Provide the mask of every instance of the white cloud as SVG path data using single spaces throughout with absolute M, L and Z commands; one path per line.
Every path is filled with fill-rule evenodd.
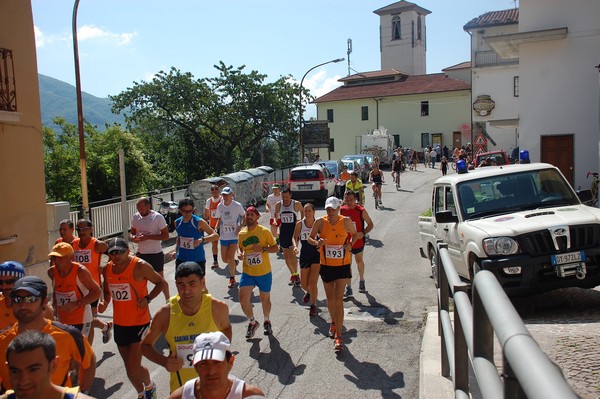
M 44 34 L 38 26 L 34 26 L 34 32 L 35 36 L 36 48 L 40 48 L 44 46 L 46 43 L 46 39 Z
M 341 84 L 337 81 L 342 77 L 338 75 L 331 77 L 327 77 L 327 73 L 324 69 L 320 69 L 315 73 L 309 76 L 304 80 L 303 87 L 307 88 L 312 96 L 317 97 L 321 96 L 329 92 Z
M 136 32 L 126 33 L 114 33 L 101 28 L 94 25 L 83 25 L 78 30 L 78 40 L 81 41 L 96 39 L 101 39 L 111 41 L 115 41 L 119 45 L 128 45 L 137 34 Z

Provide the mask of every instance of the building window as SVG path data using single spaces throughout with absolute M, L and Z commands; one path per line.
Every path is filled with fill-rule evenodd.
M 513 87 L 514 97 L 519 97 L 519 76 L 514 76 L 513 83 Z
M 17 104 L 16 85 L 14 69 L 13 53 L 11 49 L 0 48 L 0 111 L 17 112 Z
M 400 16 L 397 15 L 392 18 L 392 40 L 401 40 L 401 25 Z
M 368 106 L 362 106 L 361 109 L 361 120 L 363 120 L 364 121 L 369 119 L 368 110 Z
M 335 151 L 334 142 L 334 138 L 330 138 L 329 149 L 329 151 L 333 152 Z
M 334 114 L 333 109 L 327 109 L 327 121 L 332 123 L 333 121 L 334 123 Z
M 415 45 L 415 25 L 414 21 L 415 20 L 411 21 L 411 36 L 412 46 L 414 49 Z
M 421 41 L 422 39 L 422 26 L 421 17 L 420 14 L 417 18 L 417 40 Z
M 427 101 L 421 101 L 421 116 L 429 116 L 429 102 Z
M 430 136 L 429 133 L 421 133 L 421 148 L 424 148 L 430 145 L 430 139 L 429 141 Z

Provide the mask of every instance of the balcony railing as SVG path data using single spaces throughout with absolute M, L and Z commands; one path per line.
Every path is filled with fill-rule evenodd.
M 497 66 L 502 65 L 518 64 L 519 60 L 518 59 L 503 59 L 498 56 L 496 52 L 492 50 L 486 51 L 476 51 L 474 59 L 475 63 L 475 67 Z
M 15 83 L 14 66 L 12 50 L 1 48 L 0 49 L 0 111 L 8 111 L 17 112 L 17 100 Z

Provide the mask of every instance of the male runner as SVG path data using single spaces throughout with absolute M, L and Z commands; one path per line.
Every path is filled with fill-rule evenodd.
M 238 202 L 233 199 L 234 193 L 231 187 L 226 187 L 222 189 L 221 194 L 224 200 L 218 205 L 216 213 L 218 230 L 220 235 L 221 251 L 222 260 L 228 264 L 230 273 L 228 288 L 235 288 L 235 278 L 237 261 L 235 257 L 238 241 L 238 234 L 242 226 L 245 213 L 243 206 Z
M 140 343 L 150 323 L 149 302 L 163 291 L 163 286 L 167 284 L 161 276 L 145 261 L 130 254 L 128 243 L 121 238 L 113 238 L 108 243 L 108 253 L 110 261 L 104 270 L 104 296 L 98 307 L 99 312 L 103 314 L 112 298 L 113 302 L 114 339 L 124 363 L 128 378 L 138 393 L 138 398 L 157 399 L 156 387 L 150 376 L 148 369 L 141 364 L 142 357 Z M 147 285 L 148 281 L 155 285 L 149 294 Z
M 7 261 L 0 264 L 0 289 L 1 293 L 0 298 L 0 331 L 11 326 L 17 322 L 12 310 L 11 292 L 16 281 L 20 278 L 25 276 L 25 269 L 19 262 L 13 261 Z
M 276 206 L 281 200 L 281 187 L 277 184 L 273 184 L 272 189 L 273 192 L 268 196 L 265 205 L 266 211 L 269 212 L 270 218 L 269 224 L 272 235 L 275 237 L 277 242 L 279 243 L 279 237 L 278 228 L 280 225 L 280 220 L 275 217 L 275 210 Z
M 217 228 L 217 224 L 216 211 L 218 205 L 223 199 L 220 193 L 218 185 L 212 185 L 210 191 L 211 189 L 211 197 L 206 200 L 204 212 L 204 219 L 209 222 L 210 227 L 214 230 L 218 229 Z M 213 263 L 211 267 L 213 269 L 219 268 L 218 257 L 218 240 L 214 240 L 212 244 Z
M 286 265 L 291 274 L 289 284 L 298 287 L 302 284 L 298 272 L 297 248 L 293 239 L 296 223 L 304 217 L 304 212 L 301 202 L 291 199 L 291 189 L 287 186 L 281 194 L 282 200 L 276 204 L 274 215 L 275 219 L 280 220 L 280 239 L 279 243 L 282 248 Z
M 192 361 L 194 338 L 201 333 L 221 331 L 231 340 L 232 334 L 232 329 L 229 318 L 229 309 L 226 303 L 211 296 L 207 291 L 204 271 L 198 263 L 188 261 L 180 264 L 176 269 L 175 280 L 178 294 L 174 297 L 155 314 L 148 331 L 142 342 L 141 347 L 142 354 L 151 361 L 160 365 L 170 372 L 170 393 L 180 387 L 187 381 L 196 377 Z M 170 352 L 167 357 L 155 349 L 154 344 L 163 335 L 168 343 Z
M 70 244 L 78 237 L 75 237 L 74 232 L 75 227 L 73 221 L 69 219 L 65 219 L 60 222 L 59 227 L 59 232 L 60 236 L 55 242 L 55 244 L 61 242 L 66 242 Z
M 239 285 L 239 298 L 241 307 L 249 322 L 247 329 L 246 338 L 249 339 L 253 337 L 260 323 L 254 319 L 253 305 L 251 303 L 251 298 L 254 287 L 258 287 L 264 318 L 264 335 L 272 335 L 272 328 L 269 316 L 271 308 L 270 292 L 272 285 L 272 277 L 269 253 L 275 253 L 279 250 L 276 242 L 269 229 L 259 224 L 260 213 L 255 207 L 251 206 L 246 211 L 246 226 L 240 230 L 238 244 L 239 250 L 238 259 L 243 260 L 243 270 Z
M 358 178 L 358 173 L 354 171 L 350 175 L 350 179 L 346 183 L 346 192 L 349 191 L 353 193 L 357 199 L 360 204 L 364 206 L 365 199 L 364 196 L 364 187 L 361 179 Z
M 347 192 L 344 199 L 345 204 L 341 206 L 340 211 L 341 215 L 349 217 L 354 223 L 358 234 L 358 238 L 354 243 L 352 249 L 352 253 L 354 256 L 359 274 L 359 292 L 366 292 L 364 273 L 364 256 L 365 236 L 373 229 L 374 224 L 365 208 L 356 203 L 356 199 L 351 192 Z M 348 279 L 344 297 L 348 298 L 353 296 L 351 285 L 351 279 Z

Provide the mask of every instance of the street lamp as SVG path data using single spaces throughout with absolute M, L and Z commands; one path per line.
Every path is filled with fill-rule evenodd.
M 302 136 L 303 114 L 302 98 L 302 94 L 303 82 L 306 76 L 313 70 L 321 66 L 331 63 L 337 63 L 341 62 L 345 60 L 345 58 L 336 58 L 338 59 L 331 60 L 314 66 L 307 71 L 302 78 L 300 83 L 299 104 L 299 116 L 300 148 L 300 159 L 302 162 L 304 155 L 304 148 Z

